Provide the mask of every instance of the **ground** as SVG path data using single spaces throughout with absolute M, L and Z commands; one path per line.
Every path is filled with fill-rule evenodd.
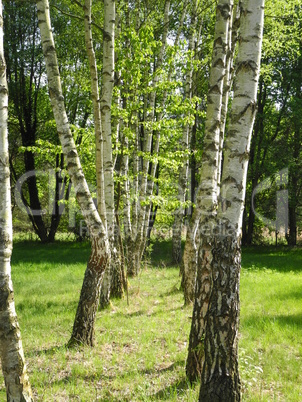
M 15 242 L 12 266 L 16 304 L 30 378 L 36 401 L 86 401 L 197 401 L 199 385 L 191 387 L 186 380 L 184 370 L 192 307 L 183 308 L 183 298 L 180 288 L 179 269 L 170 263 L 171 244 L 168 240 L 154 242 L 152 257 L 144 266 L 139 277 L 130 280 L 129 305 L 126 300 L 113 300 L 110 309 L 98 313 L 96 328 L 96 346 L 92 349 L 67 350 L 65 346 L 70 335 L 84 272 L 89 253 L 89 244 L 67 241 L 49 245 L 26 241 Z M 301 367 L 302 345 L 302 250 L 298 248 L 291 249 L 285 248 L 264 247 L 244 249 L 241 283 L 240 366 L 244 401 L 302 401 L 302 380 Z M 6 401 L 3 379 L 0 391 L 0 401 Z

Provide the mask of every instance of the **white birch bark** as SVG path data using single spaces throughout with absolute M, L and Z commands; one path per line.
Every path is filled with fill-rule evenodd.
M 189 154 L 184 154 L 184 163 L 180 168 L 178 182 L 178 195 L 179 207 L 175 212 L 172 236 L 172 255 L 173 261 L 178 265 L 181 261 L 182 256 L 181 247 L 182 222 L 184 215 L 184 209 L 183 205 L 186 199 L 189 169 Z M 190 100 L 192 97 L 192 88 L 193 66 L 194 54 L 193 56 L 195 42 L 197 17 L 198 1 L 194 0 L 192 7 L 189 40 L 188 50 L 190 59 L 187 64 L 187 72 L 185 84 L 185 99 Z M 189 123 L 183 125 L 183 130 L 181 144 L 182 151 L 188 151 L 190 142 L 190 132 L 191 128 Z
M 112 142 L 111 111 L 114 80 L 114 41 L 115 19 L 115 0 L 104 0 L 104 17 L 103 40 L 103 69 L 102 74 L 101 97 L 100 104 L 101 108 L 102 130 L 104 145 L 103 153 L 105 202 L 109 238 L 113 237 L 114 225 L 114 192 L 113 169 Z
M 189 348 L 186 369 L 187 375 L 191 382 L 200 377 L 203 361 L 203 354 L 199 344 L 203 338 L 204 328 L 204 321 L 207 311 L 207 305 L 211 288 L 209 283 L 211 277 L 210 264 L 212 258 L 211 247 L 211 243 L 214 236 L 213 232 L 218 200 L 219 147 L 220 143 L 220 126 L 223 91 L 223 84 L 226 71 L 226 62 L 228 47 L 230 23 L 231 19 L 233 4 L 233 0 L 220 0 L 217 5 L 212 64 L 209 80 L 209 87 L 207 103 L 207 113 L 205 127 L 205 136 L 204 141 L 201 174 L 196 203 L 194 229 L 192 233 L 195 233 L 199 224 L 200 239 L 201 243 L 198 263 L 194 305 L 192 323 L 189 342 Z
M 48 0 L 39 0 L 37 3 L 39 27 L 41 34 L 43 52 L 46 64 L 49 91 L 51 103 L 63 152 L 66 159 L 67 168 L 73 184 L 78 202 L 90 233 L 92 251 L 86 269 L 78 307 L 76 314 L 73 330 L 69 344 L 82 344 L 93 345 L 94 341 L 94 326 L 97 308 L 99 303 L 100 288 L 105 268 L 109 262 L 110 258 L 110 253 L 109 244 L 105 228 L 95 206 L 87 185 L 70 128 L 65 108 L 55 47 L 51 26 Z
M 225 140 L 223 170 L 221 184 L 221 197 L 217 217 L 217 224 L 220 229 L 212 245 L 211 274 L 211 292 L 208 307 L 208 313 L 205 318 L 204 347 L 204 362 L 202 374 L 199 401 L 206 402 L 223 400 L 227 402 L 241 400 L 238 364 L 239 298 L 239 283 L 241 263 L 241 242 L 242 222 L 251 136 L 254 122 L 257 100 L 257 88 L 259 76 L 264 14 L 264 0 L 243 0 L 240 4 L 241 10 L 240 37 L 234 84 L 234 96 L 232 104 L 228 134 Z
M 11 199 L 8 144 L 8 133 L 7 129 L 8 109 L 8 94 L 6 78 L 6 68 L 3 45 L 3 30 L 2 1 L 0 0 L 0 185 L 1 189 L 0 194 L 0 353 L 2 370 L 6 389 L 7 401 L 12 402 L 32 402 L 32 394 L 27 373 L 21 338 L 21 334 L 15 309 L 14 293 L 11 275 L 12 231 Z
M 111 275 L 117 275 L 119 270 L 118 257 L 114 242 L 114 224 L 115 220 L 114 203 L 114 187 L 113 164 L 112 141 L 111 112 L 114 78 L 114 41 L 115 19 L 115 0 L 104 0 L 104 17 L 103 40 L 103 63 L 101 93 L 101 103 L 102 134 L 104 143 L 103 154 L 104 178 L 104 189 L 107 225 L 107 229 L 111 250 L 111 264 L 106 268 L 101 290 L 100 305 L 102 309 L 110 304 L 109 297 L 110 299 Z
M 92 0 L 85 0 L 84 9 L 85 44 L 89 63 L 91 84 L 91 94 L 93 109 L 95 135 L 96 149 L 96 171 L 97 193 L 97 209 L 105 227 L 107 227 L 104 191 L 104 180 L 103 157 L 103 141 L 102 134 L 101 115 L 99 91 L 97 65 L 93 43 L 92 30 L 91 28 L 92 22 L 91 12 Z
M 234 7 L 232 20 L 230 22 L 231 29 L 229 31 L 228 49 L 226 59 L 226 73 L 224 77 L 223 88 L 223 93 L 221 107 L 220 132 L 218 164 L 217 185 L 217 197 L 219 197 L 222 166 L 222 154 L 224 140 L 227 114 L 228 107 L 229 93 L 232 83 L 234 52 L 237 39 L 237 35 L 239 18 L 237 7 Z M 199 209 L 198 208 L 194 211 L 193 216 L 187 231 L 187 235 L 183 259 L 183 278 L 182 282 L 184 291 L 185 304 L 190 304 L 193 302 L 195 294 L 195 289 L 197 265 L 198 256 L 197 255 L 197 251 L 199 247 L 198 220 Z M 236 24 L 233 24 L 233 18 L 234 18 Z
M 220 133 L 219 159 L 218 168 L 218 197 L 220 192 L 220 187 L 222 168 L 223 152 L 223 148 L 225 133 L 227 115 L 230 90 L 232 86 L 233 75 L 233 71 L 234 53 L 236 44 L 239 25 L 240 15 L 240 7 L 234 7 L 233 10 L 232 21 L 231 19 L 230 25 L 233 29 L 229 29 L 229 44 L 227 54 L 226 69 L 226 73 L 224 78 L 223 89 L 222 105 L 221 110 Z

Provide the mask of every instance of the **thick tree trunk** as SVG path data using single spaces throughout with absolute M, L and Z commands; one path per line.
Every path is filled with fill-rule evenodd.
M 212 63 L 209 80 L 209 87 L 207 105 L 207 114 L 205 126 L 205 131 L 203 159 L 200 182 L 192 224 L 193 232 L 193 236 L 196 232 L 197 225 L 199 226 L 200 240 L 200 247 L 205 251 L 199 261 L 197 271 L 195 294 L 195 299 L 186 368 L 186 372 L 189 379 L 193 381 L 199 378 L 202 365 L 202 353 L 200 347 L 196 342 L 200 343 L 204 335 L 204 324 L 201 316 L 199 320 L 199 312 L 202 311 L 203 316 L 206 316 L 211 288 L 202 284 L 208 282 L 209 268 L 209 264 L 212 259 L 211 252 L 211 245 L 214 234 L 215 218 L 218 200 L 218 182 L 220 155 L 221 133 L 221 115 L 223 91 L 223 85 L 226 72 L 226 68 L 227 54 L 229 45 L 229 32 L 232 13 L 233 0 L 220 0 L 217 7 L 215 29 L 214 46 L 213 50 Z M 191 259 L 194 263 L 194 254 L 190 251 Z M 191 272 L 192 282 L 195 274 Z M 194 245 L 190 248 L 194 250 Z
M 45 58 L 49 90 L 51 103 L 63 152 L 66 159 L 68 172 L 70 176 L 75 190 L 76 196 L 78 202 L 90 233 L 92 250 L 85 274 L 79 303 L 75 319 L 73 330 L 69 344 L 82 344 L 93 345 L 93 338 L 95 318 L 95 310 L 99 303 L 100 287 L 103 273 L 110 259 L 110 253 L 109 244 L 105 228 L 95 206 L 87 185 L 70 128 L 65 108 L 62 92 L 58 65 L 50 20 L 48 0 L 41 0 L 37 2 L 39 26 L 41 33 L 43 52 Z
M 91 237 L 91 254 L 86 269 L 79 302 L 76 314 L 71 338 L 68 345 L 70 346 L 77 345 L 85 345 L 94 346 L 94 326 L 96 314 L 99 305 L 101 284 L 105 269 L 108 263 L 108 254 L 105 248 L 106 246 L 102 240 L 98 235 Z
M 195 233 L 199 230 L 196 224 L 194 228 L 191 224 L 193 217 L 187 230 L 186 242 L 184 252 L 183 258 L 182 277 L 182 286 L 184 294 L 184 304 L 189 305 L 194 302 L 195 294 L 195 289 L 197 266 L 197 252 L 199 243 L 198 234 Z
M 2 1 L 0 0 L 0 185 L 1 189 L 0 194 L 0 351 L 1 363 L 7 395 L 7 401 L 12 402 L 31 402 L 33 399 L 28 377 L 26 371 L 26 366 L 23 351 L 20 330 L 15 309 L 14 294 L 11 276 L 12 231 L 11 201 L 8 142 L 7 122 L 8 116 L 8 94 L 6 78 L 6 68 L 3 47 L 3 32 Z
M 207 300 L 208 307 L 207 316 L 203 316 L 203 311 L 200 311 L 200 316 L 205 323 L 204 328 L 204 341 L 201 342 L 200 347 L 204 354 L 204 361 L 201 381 L 202 383 L 199 398 L 199 402 L 217 402 L 221 401 L 232 402 L 240 401 L 240 382 L 238 368 L 238 339 L 239 317 L 239 295 L 238 288 L 241 264 L 241 259 L 240 240 L 236 236 L 216 236 L 211 245 L 211 258 L 209 269 L 209 281 L 208 286 L 212 289 L 209 300 Z
M 212 256 L 210 263 L 211 269 L 211 283 L 209 299 L 207 303 L 207 313 L 204 319 L 204 338 L 202 345 L 204 352 L 204 363 L 202 368 L 201 385 L 199 400 L 203 402 L 217 401 L 236 402 L 241 400 L 240 389 L 240 381 L 238 367 L 238 333 L 239 311 L 239 282 L 241 262 L 241 242 L 242 220 L 246 187 L 246 179 L 251 137 L 255 117 L 258 81 L 259 77 L 264 13 L 264 0 L 243 0 L 241 4 L 241 12 L 240 37 L 234 86 L 234 96 L 232 104 L 228 134 L 225 142 L 221 186 L 221 199 L 218 210 L 216 224 L 218 232 L 211 240 Z

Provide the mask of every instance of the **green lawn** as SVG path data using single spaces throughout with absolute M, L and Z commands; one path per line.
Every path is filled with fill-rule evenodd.
M 89 250 L 88 243 L 61 242 L 50 245 L 42 245 L 37 242 L 15 242 L 13 256 L 13 278 L 16 297 L 16 304 L 31 383 L 37 401 L 88 401 L 196 401 L 198 396 L 198 385 L 192 390 L 186 381 L 184 372 L 191 313 L 191 308 L 183 308 L 183 299 L 179 287 L 178 269 L 170 264 L 170 243 L 164 241 L 154 244 L 152 262 L 146 265 L 138 278 L 130 280 L 129 305 L 123 300 L 114 300 L 111 309 L 98 313 L 96 332 L 97 346 L 93 349 L 66 350 L 65 345 L 70 335 Z M 241 283 L 240 361 L 244 401 L 302 401 L 302 343 L 302 249 L 249 248 L 244 250 Z M 6 401 L 3 380 L 0 390 L 0 401 Z

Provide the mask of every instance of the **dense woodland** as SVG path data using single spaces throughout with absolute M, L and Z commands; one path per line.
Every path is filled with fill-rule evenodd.
M 3 4 L 2 88 L 1 93 L 6 98 L 1 99 L 1 130 L 7 126 L 8 142 L 2 141 L 0 160 L 7 162 L 0 178 L 7 191 L 3 195 L 1 221 L 5 222 L 9 235 L 0 226 L 1 257 L 8 266 L 11 250 L 11 216 L 4 211 L 4 205 L 11 210 L 14 234 L 29 233 L 43 243 L 53 243 L 61 233 L 80 241 L 90 238 L 91 249 L 72 332 L 67 346 L 94 345 L 95 312 L 108 306 L 112 297 L 121 298 L 128 294 L 129 278 L 138 276 L 152 238 L 172 237 L 170 254 L 175 264 L 179 264 L 185 305 L 194 305 L 186 370 L 190 383 L 201 380 L 200 401 L 239 401 L 241 397 L 238 368 L 239 284 L 241 246 L 273 242 L 296 246 L 300 237 L 301 219 L 302 83 L 302 9 L 300 0 L 266 0 L 263 18 L 264 1 L 242 0 L 199 1 L 149 0 L 95 2 L 90 0 L 56 2 L 44 0 L 33 2 L 5 0 Z M 10 375 L 5 376 L 8 400 L 32 401 L 30 385 L 23 367 L 16 373 L 1 345 L 2 368 Z M 9 377 L 17 378 L 18 387 L 12 392 Z M 1 268 L 1 277 L 6 278 L 7 268 Z M 18 329 L 14 339 L 20 341 Z

